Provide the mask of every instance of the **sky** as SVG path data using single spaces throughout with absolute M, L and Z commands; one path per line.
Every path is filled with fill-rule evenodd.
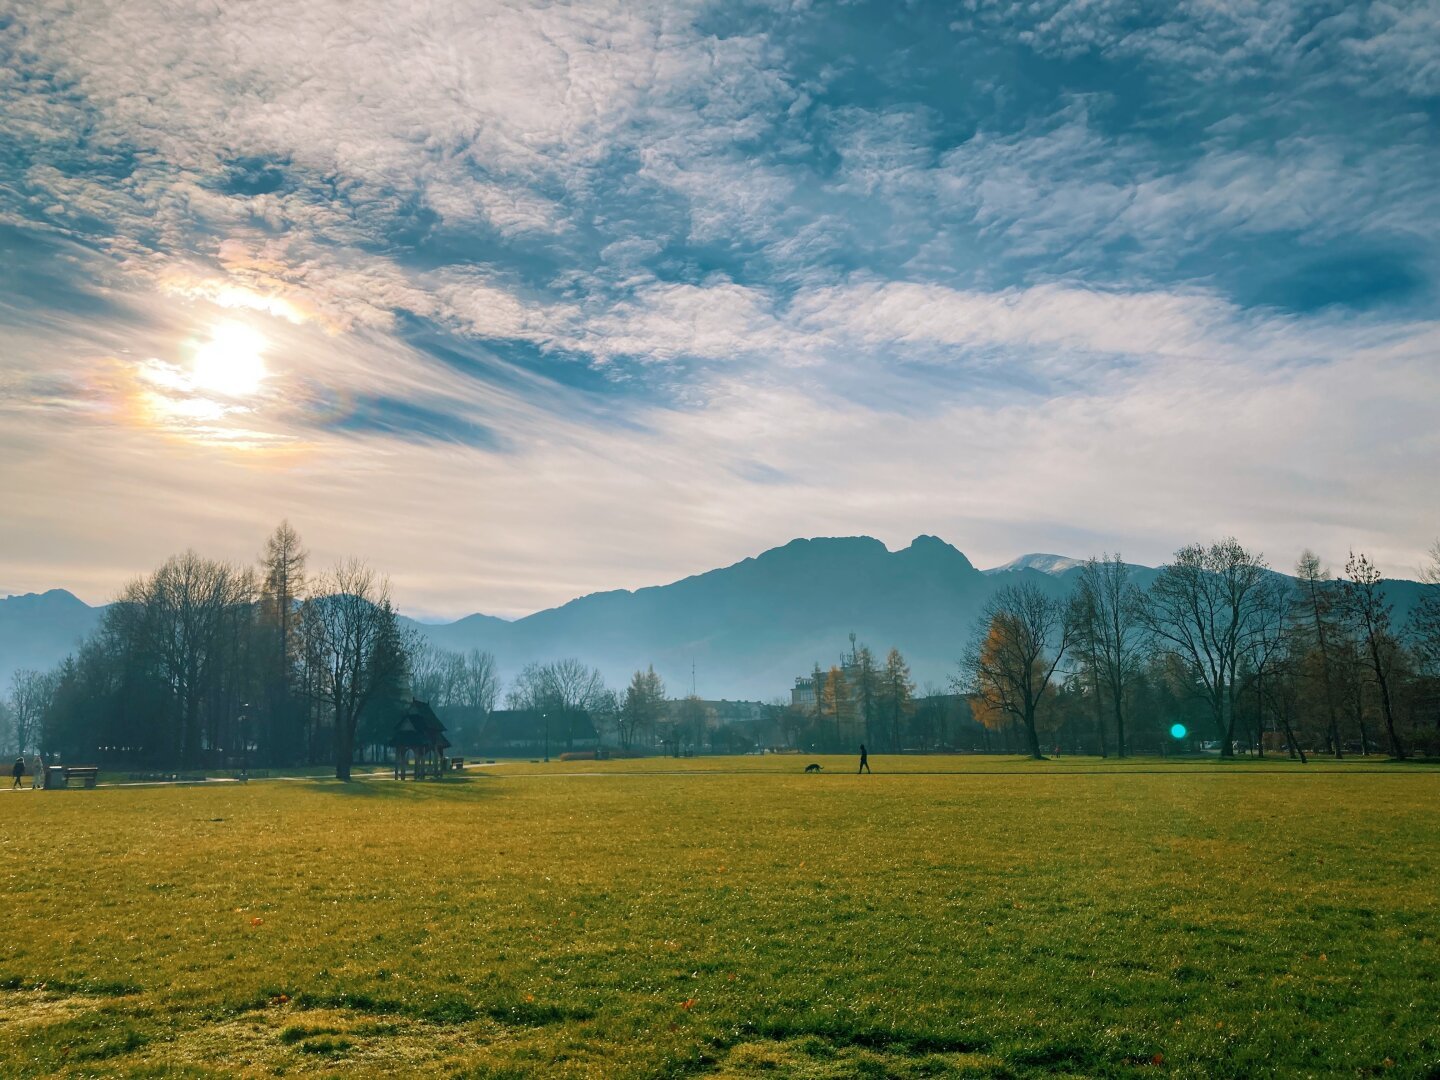
M 1307 546 L 1338 567 L 1351 547 L 1372 553 L 1386 572 L 1411 578 L 1440 530 L 1440 4 L 1254 0 L 803 3 L 225 1 L 206 4 L 31 0 L 0 13 L 0 593 L 65 587 L 96 603 L 181 549 L 249 561 L 282 517 L 301 531 L 315 568 L 354 554 L 388 574 L 401 610 L 428 617 L 523 614 L 591 591 L 665 583 L 803 536 L 868 534 L 900 547 L 919 533 L 939 534 L 984 567 L 1032 550 L 1160 564 L 1181 544 L 1233 534 L 1283 569 Z

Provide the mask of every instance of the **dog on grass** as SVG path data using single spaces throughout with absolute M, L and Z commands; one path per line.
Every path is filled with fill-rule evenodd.
M 805 773 L 816 773 L 823 771 L 821 765 L 817 763 L 811 763 L 806 766 L 804 770 Z

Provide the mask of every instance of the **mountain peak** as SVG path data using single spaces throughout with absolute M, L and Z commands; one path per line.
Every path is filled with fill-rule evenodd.
M 992 574 L 1029 569 L 1052 575 L 1060 575 L 1070 570 L 1084 565 L 1085 560 L 1066 556 L 1046 553 L 1029 553 L 1020 556 L 1001 566 L 984 571 Z
M 37 610 L 45 608 L 91 609 L 86 603 L 64 588 L 54 588 L 41 593 L 33 592 L 7 595 L 1 601 L 16 610 Z
M 934 535 L 922 534 L 914 539 L 908 547 L 896 553 L 910 561 L 953 564 L 964 569 L 973 569 L 971 562 L 963 553 L 949 543 Z

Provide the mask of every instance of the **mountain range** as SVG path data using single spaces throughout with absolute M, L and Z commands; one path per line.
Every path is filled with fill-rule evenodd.
M 917 684 L 943 687 L 952 675 L 984 602 L 1001 586 L 1025 580 L 1059 596 L 1071 590 L 1084 560 L 1049 554 L 1027 554 L 992 570 L 978 570 L 961 551 L 935 536 L 918 536 L 908 547 L 892 552 L 879 540 L 863 537 L 798 539 L 732 565 L 659 586 L 594 593 L 513 621 L 477 613 L 444 625 L 405 621 L 438 647 L 454 650 L 478 648 L 493 652 L 506 683 L 527 663 L 573 656 L 600 669 L 611 686 L 622 689 L 634 670 L 653 664 L 674 697 L 690 691 L 692 677 L 701 697 L 769 700 L 787 695 L 797 676 L 837 663 L 852 634 L 882 657 L 893 645 L 905 655 Z M 98 622 L 103 607 L 91 607 L 63 589 L 0 599 L 0 682 L 18 667 L 48 668 L 61 661 Z M 1386 589 L 1402 618 L 1425 585 L 1389 580 Z M 1136 584 L 1147 586 L 1158 570 L 1134 565 Z

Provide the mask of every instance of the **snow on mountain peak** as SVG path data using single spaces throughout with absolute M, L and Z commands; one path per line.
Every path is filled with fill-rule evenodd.
M 1057 575 L 1062 574 L 1071 569 L 1084 565 L 1085 560 L 1059 555 L 1043 553 L 1029 553 L 1018 557 L 1001 566 L 984 571 L 989 574 L 1028 569 L 1032 569 L 1046 574 Z

